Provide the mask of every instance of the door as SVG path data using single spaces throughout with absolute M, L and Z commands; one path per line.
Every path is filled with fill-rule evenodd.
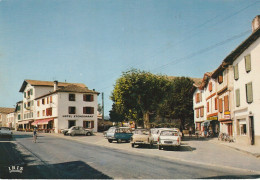
M 232 125 L 230 122 L 228 125 L 227 123 L 228 127 L 228 132 L 229 136 L 233 136 Z
M 71 127 L 76 125 L 76 121 L 74 120 L 69 120 L 68 123 L 68 128 L 72 128 Z

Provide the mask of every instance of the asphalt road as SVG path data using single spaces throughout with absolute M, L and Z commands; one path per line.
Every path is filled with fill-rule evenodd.
M 77 142 L 53 136 L 41 134 L 38 139 L 37 143 L 32 143 L 32 136 L 29 134 L 15 134 L 15 140 L 11 141 L 7 140 L 0 140 L 0 178 L 4 178 L 29 179 L 33 178 L 42 179 L 48 178 L 49 179 L 106 179 L 114 178 L 119 179 L 178 179 L 209 178 L 260 178 L 260 176 L 252 172 L 244 171 L 233 169 L 202 165 L 189 162 L 184 162 L 171 159 L 161 158 L 158 156 L 144 155 L 133 153 L 126 151 Z M 9 170 L 10 166 L 18 166 L 23 168 L 22 173 L 16 172 L 10 173 Z

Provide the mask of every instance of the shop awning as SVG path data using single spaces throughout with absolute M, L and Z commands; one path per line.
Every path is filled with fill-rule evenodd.
M 48 122 L 54 120 L 54 118 L 49 118 L 47 119 L 43 119 L 34 121 L 32 124 L 33 125 L 35 125 L 33 126 L 40 124 L 38 125 L 48 124 Z
M 19 124 L 27 124 L 33 120 L 28 120 L 26 121 L 21 121 L 17 123 Z

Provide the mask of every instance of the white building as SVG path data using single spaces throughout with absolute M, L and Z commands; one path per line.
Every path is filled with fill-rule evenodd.
M 234 127 L 234 133 L 236 137 L 237 142 L 248 144 L 254 144 L 260 146 L 260 110 L 259 112 L 260 104 L 260 80 L 258 78 L 260 71 L 260 27 L 260 16 L 256 16 L 252 23 L 252 27 L 253 31 L 251 35 L 224 59 L 223 63 L 225 63 L 228 65 L 232 65 L 234 69 L 233 77 L 234 85 L 234 109 L 233 113 Z
M 7 127 L 14 129 L 15 129 L 16 123 L 15 119 L 16 120 L 15 116 L 16 118 L 15 108 L 14 111 L 10 113 L 8 113 L 6 117 L 7 117 L 6 126 Z
M 25 80 L 20 90 L 24 94 L 23 103 L 23 119 L 19 123 L 24 125 L 26 129 L 31 129 L 36 126 L 46 132 L 53 131 L 57 133 L 62 129 L 70 127 L 76 125 L 83 126 L 87 128 L 92 128 L 96 133 L 97 129 L 97 99 L 98 93 L 93 90 L 89 90 L 84 84 L 74 83 L 66 83 L 54 81 L 55 82 L 45 81 Z
M 8 114 L 11 113 L 12 113 L 16 110 L 13 108 L 0 107 L 0 127 L 9 127 L 9 124 L 7 124 L 8 118 L 7 120 L 7 115 L 9 118 Z

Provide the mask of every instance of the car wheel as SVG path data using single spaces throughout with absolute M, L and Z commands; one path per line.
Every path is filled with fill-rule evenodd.
M 158 149 L 161 150 L 161 146 L 159 145 L 158 144 Z
M 177 146 L 177 151 L 180 151 L 180 146 Z
M 87 132 L 86 135 L 89 136 L 92 134 L 89 132 Z
M 153 148 L 153 143 L 150 143 L 149 146 L 149 148 Z
M 117 143 L 121 143 L 122 141 L 123 140 L 119 139 L 118 138 Z
M 111 143 L 112 143 L 113 140 L 109 139 L 108 138 L 108 142 Z
M 71 136 L 75 136 L 75 133 L 71 133 Z
M 135 146 L 135 144 L 133 143 L 131 145 L 133 149 Z

